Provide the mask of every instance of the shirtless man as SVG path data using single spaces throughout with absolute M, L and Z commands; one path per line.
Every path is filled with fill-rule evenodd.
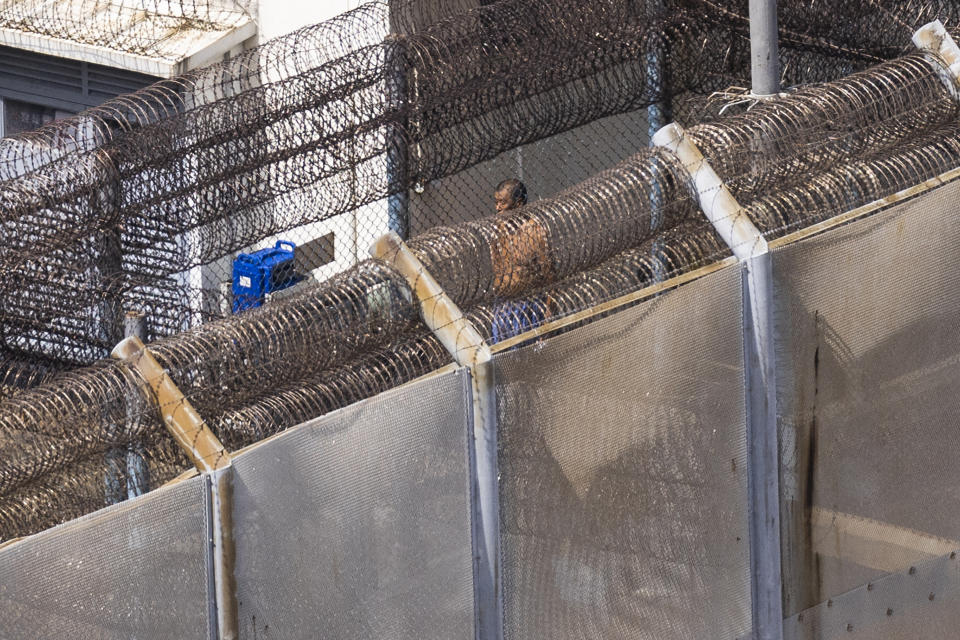
M 498 298 L 514 297 L 549 280 L 552 269 L 546 231 L 538 220 L 515 215 L 527 202 L 526 187 L 518 179 L 508 179 L 498 184 L 494 194 L 497 217 L 496 227 L 497 235 L 491 242 L 491 256 L 494 278 L 494 289 Z M 518 335 L 540 324 L 550 315 L 548 299 L 533 298 L 528 300 L 502 301 L 495 304 L 493 331 L 494 343 Z
M 501 213 L 518 208 L 526 204 L 527 200 L 527 193 L 525 185 L 520 181 L 514 178 L 503 181 L 497 185 L 494 196 L 495 200 L 496 213 Z
M 494 195 L 496 210 L 498 215 L 496 224 L 497 236 L 491 243 L 491 253 L 494 275 L 494 286 L 496 294 L 501 297 L 514 296 L 549 279 L 552 266 L 549 258 L 547 232 L 538 220 L 515 215 L 526 203 L 527 196 L 525 186 L 517 179 L 508 179 L 499 184 Z

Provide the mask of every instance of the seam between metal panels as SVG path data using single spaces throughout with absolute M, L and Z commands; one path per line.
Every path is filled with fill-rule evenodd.
M 535 338 L 594 318 L 620 309 L 701 278 L 736 264 L 738 260 L 734 257 L 729 257 L 724 259 L 633 292 L 613 299 L 606 302 L 543 324 L 523 333 L 490 346 L 493 355 L 510 350 L 517 345 Z
M 757 640 L 783 640 L 783 628 L 779 469 L 779 448 L 777 423 L 776 362 L 774 350 L 773 289 L 772 259 L 766 240 L 690 138 L 678 124 L 672 123 L 661 129 L 653 138 L 653 144 L 673 153 L 690 177 L 690 187 L 704 214 L 741 263 L 742 284 L 743 352 L 746 389 L 746 429 L 748 453 L 748 480 L 752 614 L 753 637 Z
M 389 232 L 376 241 L 370 251 L 372 255 L 390 264 L 405 278 L 418 300 L 423 321 L 458 363 L 469 370 L 472 389 L 472 433 L 474 449 L 471 484 L 475 484 L 477 500 L 473 509 L 472 531 L 479 557 L 475 576 L 476 586 L 477 639 L 498 640 L 503 637 L 503 604 L 500 569 L 500 539 L 496 404 L 491 350 L 479 332 L 440 286 L 434 277 L 395 232 Z

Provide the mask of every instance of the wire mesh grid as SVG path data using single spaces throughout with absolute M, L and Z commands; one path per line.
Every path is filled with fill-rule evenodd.
M 495 357 L 498 419 L 504 638 L 648 638 L 691 637 L 736 638 L 750 629 L 750 576 L 747 525 L 746 430 L 743 397 L 740 272 L 735 267 L 712 274 L 665 295 L 576 330 Z
M 469 375 L 462 369 L 424 379 L 309 423 L 238 456 L 235 460 L 234 524 L 237 543 L 237 578 L 241 637 L 313 638 L 318 633 L 351 638 L 456 638 L 463 640 L 475 637 L 467 426 L 470 409 Z
M 782 376 L 780 397 L 782 456 L 781 470 L 786 612 L 788 616 L 890 573 L 906 572 L 910 567 L 953 553 L 960 545 L 960 524 L 946 505 L 956 496 L 952 429 L 958 409 L 952 389 L 957 346 L 955 310 L 960 298 L 953 261 L 943 259 L 956 245 L 953 211 L 960 183 L 954 181 L 889 210 L 775 250 L 773 258 L 777 276 L 778 364 Z
M 201 640 L 208 638 L 212 624 L 209 616 L 207 590 L 213 567 L 208 566 L 207 491 L 205 478 L 194 478 L 172 487 L 161 489 L 133 503 L 116 506 L 56 528 L 21 543 L 0 550 L 0 623 L 4 639 L 19 640 L 72 636 L 103 639 L 174 637 Z

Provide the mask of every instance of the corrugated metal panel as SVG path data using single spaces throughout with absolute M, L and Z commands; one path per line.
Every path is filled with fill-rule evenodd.
M 97 65 L 87 65 L 89 98 L 96 100 L 97 104 L 115 96 L 133 92 L 157 81 L 158 78 L 125 70 Z
M 156 81 L 156 77 L 68 59 L 34 53 L 10 47 L 0 47 L 0 95 L 26 101 L 75 110 L 96 106 L 108 99 L 124 93 L 135 91 Z

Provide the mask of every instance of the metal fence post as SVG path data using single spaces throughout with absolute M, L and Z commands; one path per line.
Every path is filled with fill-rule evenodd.
M 149 488 L 149 470 L 143 455 L 143 447 L 133 441 L 128 447 L 126 457 L 126 468 L 127 472 L 126 485 L 127 498 L 133 498 L 147 492 Z M 127 311 L 124 317 L 124 338 L 135 337 L 146 343 L 146 317 L 144 313 L 139 311 Z M 131 390 L 127 397 L 126 404 L 127 425 L 134 424 L 142 410 L 142 397 L 139 391 Z
M 741 261 L 743 282 L 744 314 L 744 357 L 747 398 L 748 483 L 750 503 L 749 516 L 750 521 L 753 612 L 754 637 L 758 640 L 781 640 L 783 619 L 779 482 L 779 454 L 777 420 L 773 309 L 772 262 L 771 255 L 764 245 L 764 251 Z
M 467 319 L 413 253 L 394 232 L 390 232 L 379 239 L 371 249 L 372 255 L 390 264 L 404 276 L 419 301 L 423 320 L 459 365 L 470 369 L 473 397 L 471 505 L 475 549 L 474 558 L 476 590 L 476 637 L 480 640 L 501 640 L 503 636 L 503 602 L 500 578 L 500 538 L 496 403 L 491 351 L 479 332 Z
M 779 93 L 780 85 L 777 15 L 777 0 L 749 0 L 752 92 L 756 96 L 771 96 Z
M 748 447 L 748 484 L 753 638 L 757 640 L 782 640 L 783 634 L 780 508 L 779 495 L 779 455 L 777 421 L 773 309 L 772 262 L 765 239 L 697 148 L 677 124 L 669 124 L 654 136 L 653 144 L 666 148 L 674 154 L 689 174 L 702 211 L 741 263 L 743 283 L 743 340 L 746 387 L 746 432 Z
M 388 191 L 388 228 L 402 238 L 406 238 L 409 231 L 409 196 L 406 182 L 408 170 L 407 117 L 405 112 L 408 101 L 407 75 L 402 36 L 391 34 L 386 37 L 389 44 L 386 50 L 386 93 L 389 107 L 393 113 L 393 118 L 387 126 L 386 140 L 387 150 L 386 154 Z

